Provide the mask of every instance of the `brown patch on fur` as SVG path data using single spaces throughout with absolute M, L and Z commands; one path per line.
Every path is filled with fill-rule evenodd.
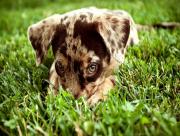
M 83 20 L 87 18 L 87 16 L 85 15 L 80 15 L 80 19 Z
M 124 54 L 124 49 L 123 50 L 122 48 L 121 53 Z
M 66 27 L 68 28 L 70 24 L 70 22 L 66 22 Z
M 117 43 L 119 48 L 122 48 L 122 43 L 121 38 L 120 41 L 119 39 Z
M 113 24 L 116 24 L 120 21 L 116 18 L 112 18 L 111 21 Z
M 115 32 L 117 27 L 116 25 L 112 25 L 112 28 Z
M 90 50 L 94 51 L 96 55 L 97 55 L 102 59 L 103 59 L 107 56 L 110 56 L 110 54 L 109 54 L 103 39 L 99 33 L 98 30 L 98 22 L 89 23 L 85 22 L 81 22 L 80 20 L 77 20 L 74 26 L 74 37 L 80 36 L 82 42 L 82 46 L 83 45 L 89 50 Z
M 111 15 L 107 15 L 106 18 L 108 20 L 112 19 L 111 18 Z
M 63 16 L 65 17 L 61 20 L 65 21 L 68 17 L 69 16 Z
M 32 34 L 29 38 L 33 47 L 36 52 L 36 57 L 40 59 L 41 60 L 43 60 L 44 55 L 43 51 L 43 47 L 41 46 L 43 46 L 41 42 L 42 41 L 42 37 L 36 38 L 38 37 L 33 37 L 33 36 Z M 29 30 L 32 31 L 32 29 Z
M 66 45 L 61 45 L 60 50 L 59 48 L 59 52 L 63 54 L 65 56 L 63 57 L 69 58 L 69 57 L 66 52 L 67 50 L 67 49 Z
M 44 23 L 45 25 L 46 21 L 44 19 L 42 23 Z
M 59 25 L 56 29 L 56 31 L 53 38 L 51 44 L 52 42 L 52 46 L 53 54 L 57 54 L 56 53 L 58 49 L 65 41 L 66 35 L 67 37 L 66 27 L 63 25 Z
M 112 40 L 114 39 L 110 40 L 111 45 L 114 46 L 115 44 L 114 40 Z
M 122 33 L 123 31 L 124 35 L 122 39 L 122 42 L 124 46 L 125 47 L 129 37 L 130 29 L 130 23 L 128 19 L 125 19 L 123 23 L 124 23 Z

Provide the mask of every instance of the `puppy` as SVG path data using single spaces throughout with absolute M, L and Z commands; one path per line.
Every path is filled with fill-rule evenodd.
M 35 24 L 31 25 L 28 29 L 28 36 L 31 43 L 36 53 L 36 64 L 38 65 L 42 63 L 44 57 L 45 57 L 50 46 L 52 46 L 52 50 L 54 55 L 54 63 L 53 61 L 49 73 L 49 80 L 50 84 L 49 88 L 52 88 L 54 95 L 58 93 L 59 86 L 61 86 L 65 89 L 69 91 L 73 94 L 76 99 L 82 96 L 86 97 L 88 102 L 92 105 L 96 103 L 100 100 L 104 100 L 107 96 L 108 92 L 114 85 L 114 78 L 113 71 L 118 68 L 119 65 L 123 63 L 125 55 L 128 45 L 133 44 L 137 44 L 139 40 L 135 24 L 131 16 L 127 12 L 119 10 L 114 10 L 98 9 L 93 7 L 91 8 L 86 8 L 73 11 L 63 14 L 56 14 L 49 17 Z

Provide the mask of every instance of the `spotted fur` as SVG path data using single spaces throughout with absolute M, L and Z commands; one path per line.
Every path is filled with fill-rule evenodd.
M 57 14 L 49 17 L 35 24 L 31 25 L 28 29 L 28 35 L 32 45 L 36 53 L 36 64 L 38 65 L 42 63 L 43 59 L 46 55 L 50 45 L 52 46 L 53 53 L 55 58 L 50 70 L 49 74 L 50 88 L 54 89 L 54 94 L 58 93 L 59 84 L 65 89 L 68 90 L 77 98 L 81 96 L 85 96 L 90 104 L 93 104 L 101 100 L 105 99 L 108 92 L 114 85 L 114 81 L 113 72 L 121 63 L 123 63 L 127 47 L 131 44 L 137 44 L 139 40 L 133 19 L 131 17 L 127 12 L 119 10 L 115 10 L 99 9 L 93 7 L 91 8 L 81 9 L 69 12 L 61 15 Z

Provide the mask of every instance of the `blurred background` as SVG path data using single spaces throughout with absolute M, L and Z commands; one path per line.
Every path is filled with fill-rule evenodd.
M 123 9 L 127 11 L 132 15 L 136 22 L 143 24 L 149 24 L 167 21 L 175 21 L 180 22 L 180 4 L 179 0 L 109 0 L 55 0 L 0 0 L 0 27 L 1 33 L 4 31 L 8 32 L 12 32 L 13 28 L 15 27 L 17 28 L 19 32 L 25 32 L 26 29 L 28 25 L 34 22 L 42 19 L 46 17 L 55 13 L 62 13 L 79 8 L 81 8 L 91 6 L 96 6 L 100 8 L 119 9 Z

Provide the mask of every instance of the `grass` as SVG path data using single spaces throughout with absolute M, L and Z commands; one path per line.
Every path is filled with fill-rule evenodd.
M 75 135 L 83 133 L 85 135 L 120 135 L 125 135 L 129 136 L 134 135 L 171 135 L 178 136 L 180 133 L 180 36 L 180 29 L 170 30 L 162 30 L 142 31 L 139 33 L 141 41 L 138 46 L 129 47 L 125 62 L 116 73 L 117 75 L 117 86 L 111 91 L 107 100 L 93 107 L 89 107 L 84 99 L 75 100 L 72 95 L 62 90 L 56 98 L 52 94 L 44 95 L 44 91 L 42 88 L 43 80 L 47 79 L 48 71 L 51 61 L 52 56 L 50 53 L 44 64 L 39 67 L 35 67 L 35 60 L 34 53 L 30 44 L 27 39 L 26 30 L 29 25 L 54 13 L 63 13 L 77 8 L 91 6 L 114 9 L 124 9 L 131 13 L 136 22 L 143 24 L 150 24 L 163 21 L 175 21 L 180 22 L 180 3 L 176 0 L 151 1 L 145 0 L 140 1 L 138 0 L 124 0 L 120 1 L 114 0 L 109 1 L 93 0 L 86 1 L 82 0 L 67 1 L 63 0 L 46 0 L 42 1 L 38 0 L 27 1 L 19 0 L 16 2 L 8 0 L 0 0 L 0 7 L 0 72 L 0 135 Z

